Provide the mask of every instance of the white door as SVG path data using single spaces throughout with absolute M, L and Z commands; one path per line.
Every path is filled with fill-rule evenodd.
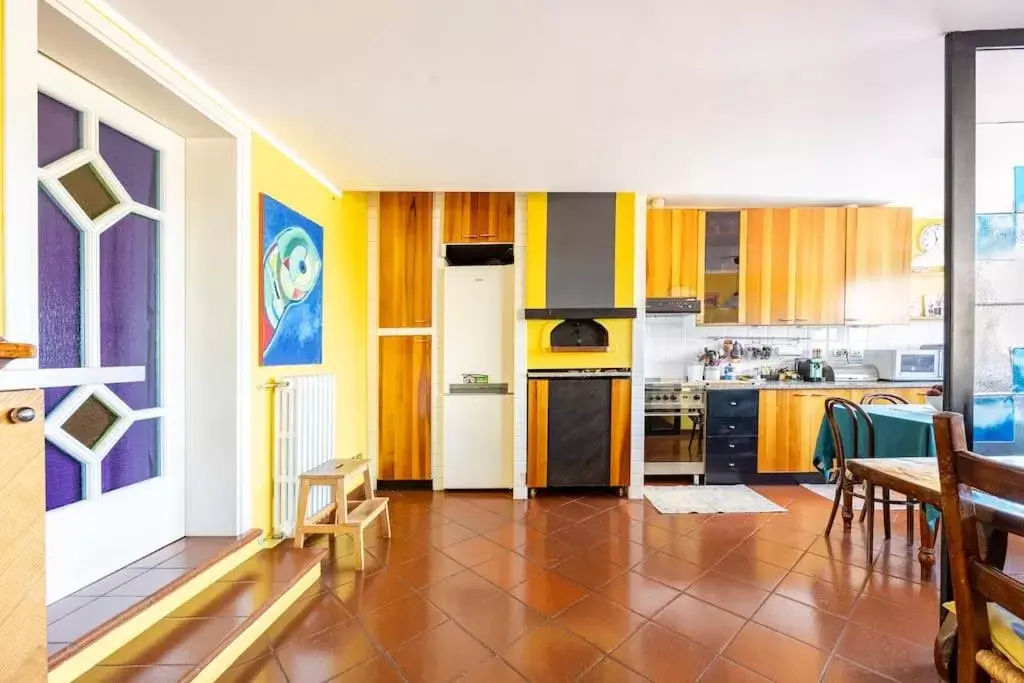
M 184 368 L 184 224 L 184 142 L 180 137 L 56 64 L 40 56 L 38 108 L 39 217 L 35 252 L 24 255 L 35 262 L 36 283 L 20 283 L 27 297 L 36 296 L 39 348 L 38 369 L 27 369 L 35 385 L 45 387 L 47 602 L 60 598 L 184 535 L 184 471 L 182 403 Z

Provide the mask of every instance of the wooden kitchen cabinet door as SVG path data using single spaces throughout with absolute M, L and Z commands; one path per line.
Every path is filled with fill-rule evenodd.
M 790 422 L 791 390 L 760 390 L 758 398 L 758 446 L 757 469 L 758 473 L 776 473 L 789 471 L 789 454 L 792 447 L 790 431 Z
M 909 321 L 912 224 L 912 210 L 908 208 L 882 207 L 857 207 L 846 209 L 847 223 L 845 266 L 846 275 L 845 310 L 844 322 L 848 324 L 903 324 Z
M 543 379 L 529 379 L 528 383 L 527 468 L 527 487 L 532 488 L 543 488 L 547 486 L 548 463 L 548 423 L 549 401 L 549 380 Z
M 379 328 L 422 328 L 432 326 L 432 192 L 380 192 L 379 199 L 378 257 L 379 261 Z
M 793 227 L 791 209 L 778 208 L 774 209 L 747 209 L 745 285 L 745 323 L 752 325 L 790 325 L 795 323 L 795 282 L 797 269 L 795 231 Z
M 379 337 L 379 459 L 378 478 L 384 480 L 431 480 L 431 337 L 417 335 L 413 336 L 391 336 Z
M 445 244 L 504 243 L 514 243 L 515 193 L 509 192 L 447 192 L 445 196 L 443 230 Z
M 795 250 L 795 280 L 794 325 L 822 324 L 843 324 L 845 316 L 845 282 L 846 208 L 799 208 L 792 211 L 791 220 L 794 228 Z
M 631 409 L 631 379 L 611 379 L 611 383 L 610 470 L 609 485 L 613 487 L 627 487 L 630 482 L 630 443 L 632 410 Z
M 647 298 L 702 297 L 704 227 L 703 212 L 697 209 L 649 209 L 647 221 L 646 267 L 647 273 Z
M 818 391 L 806 390 L 761 390 L 759 394 L 758 473 L 803 473 L 814 472 L 813 455 L 819 431 L 824 415 L 824 402 L 830 395 L 850 399 L 852 393 L 847 390 L 824 390 Z
M 13 391 L 0 393 L 0 512 L 4 521 L 3 532 L 0 536 L 0 675 L 2 681 L 45 681 L 47 673 L 47 636 L 44 545 L 45 541 L 44 425 L 42 391 Z M 11 412 L 25 408 L 35 411 L 33 420 L 21 422 L 12 421 Z

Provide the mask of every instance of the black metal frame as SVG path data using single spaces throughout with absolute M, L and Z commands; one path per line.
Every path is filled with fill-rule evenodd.
M 972 447 L 973 420 L 975 312 L 976 116 L 976 55 L 978 51 L 1024 48 L 1024 29 L 953 32 L 946 35 L 945 50 L 945 298 L 944 408 L 963 413 L 969 448 Z M 952 599 L 952 588 L 949 579 L 947 556 L 944 543 L 940 569 L 942 602 Z

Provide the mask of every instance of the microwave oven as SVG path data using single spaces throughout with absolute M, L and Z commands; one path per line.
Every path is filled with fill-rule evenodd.
M 896 381 L 938 381 L 942 379 L 942 351 L 938 349 L 876 349 L 864 351 L 864 363 L 874 365 L 878 372 L 879 380 Z

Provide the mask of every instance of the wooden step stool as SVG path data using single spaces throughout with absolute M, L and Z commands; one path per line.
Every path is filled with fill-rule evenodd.
M 387 497 L 374 497 L 369 472 L 369 461 L 360 459 L 335 459 L 327 462 L 300 475 L 295 535 L 295 547 L 303 547 L 306 534 L 317 533 L 335 534 L 348 533 L 353 535 L 356 569 L 361 571 L 364 566 L 363 530 L 383 513 L 383 537 L 390 538 L 391 534 Z M 318 485 L 331 486 L 331 502 L 313 518 L 306 517 L 310 487 Z M 365 500 L 348 501 L 347 495 L 358 488 L 361 483 L 363 488 Z

